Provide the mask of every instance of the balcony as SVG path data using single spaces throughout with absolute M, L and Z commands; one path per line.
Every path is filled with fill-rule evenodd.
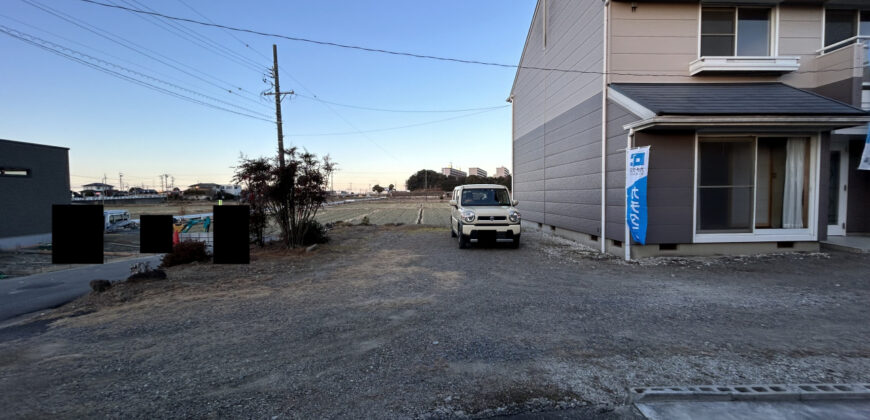
M 866 35 L 852 37 L 825 47 L 816 51 L 818 56 L 809 63 L 808 70 L 815 73 L 815 85 L 820 87 L 831 86 L 835 83 L 848 80 L 854 80 L 853 87 L 854 91 L 849 95 L 840 99 L 870 111 L 870 65 L 868 52 L 870 47 L 870 36 Z M 851 101 L 845 99 L 852 97 Z
M 690 63 L 690 75 L 731 74 L 739 73 L 744 74 L 750 74 L 777 75 L 797 71 L 800 65 L 799 57 L 783 56 L 778 57 L 764 56 L 704 56 Z

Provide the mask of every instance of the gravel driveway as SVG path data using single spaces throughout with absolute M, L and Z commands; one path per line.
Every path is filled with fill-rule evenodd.
M 168 281 L 117 286 L 101 296 L 90 296 L 25 324 L 0 329 L 0 401 L 4 417 L 107 417 L 392 418 L 486 416 L 584 405 L 597 414 L 623 403 L 627 386 L 727 383 L 870 382 L 870 256 L 841 253 L 722 259 L 650 260 L 634 265 L 598 256 L 568 242 L 526 232 L 520 249 L 476 247 L 460 251 L 447 229 L 422 226 L 338 227 L 331 243 L 309 254 L 276 250 L 257 251 L 250 266 L 195 265 L 170 269 Z

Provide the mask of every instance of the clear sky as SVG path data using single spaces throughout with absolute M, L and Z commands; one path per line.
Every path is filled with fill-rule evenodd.
M 451 163 L 457 168 L 480 167 L 493 174 L 496 166 L 511 166 L 511 120 L 509 107 L 478 111 L 452 112 L 386 112 L 327 105 L 314 99 L 368 108 L 435 111 L 506 106 L 515 69 L 437 61 L 323 46 L 180 23 L 72 0 L 5 0 L 0 7 L 0 29 L 98 66 L 196 100 L 270 120 L 274 118 L 274 99 L 260 95 L 270 87 L 262 81 L 272 64 L 272 43 L 278 44 L 281 89 L 302 94 L 283 99 L 285 144 L 299 146 L 319 155 L 330 154 L 340 167 L 334 179 L 335 188 L 360 190 L 374 184 L 403 186 L 408 176 L 422 168 L 437 170 Z M 72 188 L 107 177 L 108 183 L 117 186 L 120 171 L 126 185 L 160 186 L 158 174 L 172 174 L 179 188 L 197 182 L 229 183 L 240 153 L 253 157 L 274 154 L 277 146 L 275 124 L 192 103 L 118 78 L 0 32 L 0 138 L 69 147 Z M 246 1 L 168 0 L 99 0 L 106 3 L 289 36 L 430 55 L 513 64 L 518 63 L 536 0 L 476 0 L 402 1 L 384 0 Z

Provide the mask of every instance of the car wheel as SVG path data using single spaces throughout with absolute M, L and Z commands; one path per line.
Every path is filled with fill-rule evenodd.
M 468 239 L 467 236 L 462 233 L 462 223 L 458 224 L 458 246 L 461 250 L 466 248 L 468 243 Z
M 451 237 L 455 237 L 457 236 L 455 231 L 453 227 L 452 220 L 452 218 L 450 222 Z
M 511 243 L 512 248 L 516 249 L 519 248 L 520 242 L 520 235 L 516 235 L 513 240 L 512 245 Z

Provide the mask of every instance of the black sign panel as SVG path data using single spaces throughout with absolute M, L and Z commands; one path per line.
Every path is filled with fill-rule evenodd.
M 213 206 L 214 221 L 213 236 L 213 255 L 215 264 L 250 264 L 250 252 L 249 223 L 250 211 L 249 206 L 235 205 L 228 206 Z
M 173 217 L 170 215 L 142 215 L 140 218 L 140 253 L 168 253 L 172 252 L 173 246 Z
M 52 205 L 52 264 L 103 264 L 104 217 L 102 205 Z

